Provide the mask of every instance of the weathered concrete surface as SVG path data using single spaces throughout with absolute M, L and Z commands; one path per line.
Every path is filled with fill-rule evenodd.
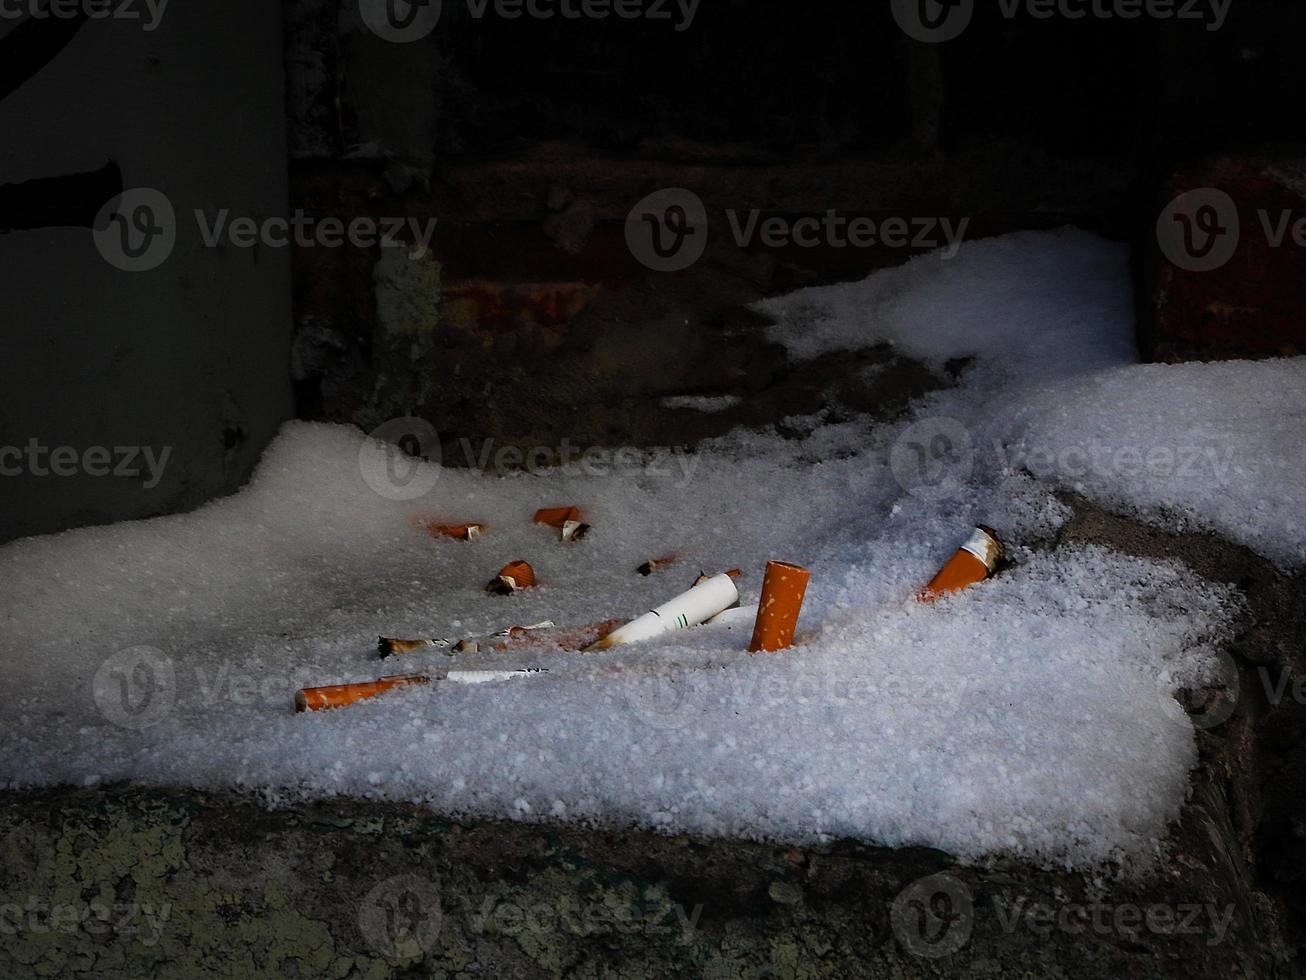
M 1204 535 L 1164 535 L 1072 499 L 1078 513 L 1060 541 L 1098 541 L 1138 554 L 1178 556 L 1207 576 L 1237 583 L 1248 597 L 1247 629 L 1231 651 L 1243 673 L 1231 717 L 1198 733 L 1202 762 L 1169 851 L 1141 879 L 1121 880 L 1039 869 L 1008 861 L 973 868 L 926 849 L 884 850 L 848 842 L 810 848 L 658 836 L 626 830 L 450 821 L 416 807 L 346 801 L 316 803 L 269 812 L 251 798 L 129 786 L 0 794 L 0 974 L 7 976 L 150 977 L 882 977 L 1265 978 L 1295 976 L 1291 954 L 1302 943 L 1304 859 L 1300 787 L 1306 751 L 1303 699 L 1273 696 L 1280 675 L 1302 676 L 1304 624 L 1300 581 L 1287 578 L 1250 553 Z M 1195 711 L 1213 692 L 1192 692 Z
M 457 825 L 413 808 L 344 803 L 268 813 L 251 801 L 160 790 L 120 788 L 7 797 L 2 818 L 6 869 L 0 893 L 0 966 L 7 976 L 128 977 L 648 976 L 758 977 L 851 976 L 1267 977 L 1273 975 L 1275 925 L 1264 898 L 1249 889 L 1230 845 L 1227 806 L 1217 788 L 1204 786 L 1185 823 L 1183 842 L 1160 876 L 1144 885 L 1096 889 L 1079 877 L 1015 867 L 963 868 L 933 851 L 884 851 L 852 845 L 790 850 L 760 845 L 503 825 Z M 903 890 L 936 874 L 916 894 Z

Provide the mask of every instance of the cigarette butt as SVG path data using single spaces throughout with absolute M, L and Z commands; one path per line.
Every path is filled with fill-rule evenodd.
M 480 537 L 486 527 L 481 523 L 448 524 L 427 520 L 423 520 L 418 523 L 433 537 L 446 537 L 458 540 L 475 541 Z
M 591 529 L 590 525 L 581 522 L 576 520 L 568 520 L 564 524 L 561 530 L 561 537 L 564 542 L 574 542 L 582 540 L 588 533 Z
M 991 528 L 981 525 L 976 527 L 972 535 L 951 558 L 918 596 L 918 600 L 930 604 L 945 594 L 960 591 L 989 578 L 994 574 L 1005 550 L 1000 540 Z
M 520 560 L 508 563 L 485 587 L 487 592 L 499 595 L 509 595 L 517 591 L 533 587 L 537 584 L 534 571 L 530 563 Z
M 424 675 L 399 675 L 368 682 L 301 689 L 295 695 L 296 712 L 325 710 L 344 706 L 375 697 L 398 687 L 431 683 L 431 677 Z
M 516 626 L 501 630 L 487 636 L 469 638 L 458 641 L 451 649 L 450 654 L 463 653 L 479 653 L 483 647 L 493 650 L 503 649 L 506 642 L 511 639 L 550 628 L 555 626 L 553 621 L 549 620 L 541 623 L 529 626 Z
M 627 623 L 585 649 L 586 652 L 608 649 L 614 646 L 650 639 L 667 632 L 694 627 L 717 615 L 740 600 L 733 576 L 726 573 L 708 579 L 659 607 Z
M 551 620 L 546 620 L 539 623 L 527 626 L 515 626 L 499 632 L 495 635 L 512 637 L 523 635 L 530 632 L 552 628 L 557 625 Z
M 427 648 L 446 648 L 451 645 L 449 640 L 424 639 L 420 640 L 409 640 L 381 637 L 378 640 L 378 652 L 382 658 L 399 656 Z
M 646 577 L 650 576 L 654 573 L 677 562 L 679 556 L 674 554 L 646 562 L 637 569 L 637 573 Z
M 750 653 L 781 651 L 791 646 L 811 572 L 797 565 L 778 561 L 769 561 L 766 567 L 764 582 L 752 639 L 749 648 Z
M 575 627 L 565 627 L 512 635 L 489 648 L 494 652 L 553 649 L 564 652 L 572 652 L 586 649 L 607 636 L 622 624 L 623 620 L 610 620 L 602 622 Z
M 699 574 L 690 587 L 696 587 L 713 578 L 701 570 Z M 733 579 L 741 578 L 744 574 L 742 570 L 738 569 L 733 569 L 724 573 Z
M 543 508 L 537 511 L 534 517 L 534 524 L 551 526 L 560 530 L 569 522 L 580 522 L 582 518 L 579 508 L 572 506 L 565 507 Z

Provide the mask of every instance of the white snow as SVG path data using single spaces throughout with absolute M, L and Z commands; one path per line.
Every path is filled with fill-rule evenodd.
M 857 283 L 806 290 L 758 305 L 777 320 L 770 334 L 799 359 L 883 342 L 940 368 L 949 360 L 975 358 L 958 387 L 918 407 L 916 417 L 924 435 L 943 433 L 966 448 L 967 479 L 976 471 L 1023 471 L 1169 528 L 1214 530 L 1290 569 L 1306 567 L 1306 358 L 1182 365 L 1138 365 L 1126 251 L 1086 233 L 1025 233 L 969 243 L 951 260 L 935 252 Z
M 384 471 L 385 452 L 352 428 L 292 423 L 279 435 L 247 490 L 188 515 L 25 540 L 0 548 L 0 646 L 6 651 L 11 719 L 0 735 L 0 784 L 26 786 L 135 779 L 216 789 L 241 786 L 274 801 L 335 794 L 423 802 L 449 815 L 569 820 L 798 842 L 849 836 L 886 845 L 929 844 L 971 859 L 999 853 L 1072 866 L 1155 856 L 1181 809 L 1196 750 L 1192 724 L 1175 708 L 1174 690 L 1209 678 L 1240 609 L 1234 595 L 1171 563 L 1136 560 L 1095 548 L 1047 548 L 1066 513 L 1046 484 L 983 446 L 1170 438 L 1272 446 L 1281 438 L 1250 402 L 1222 428 L 1204 420 L 1220 399 L 1191 400 L 1190 368 L 1129 368 L 1129 280 L 1119 248 L 1070 231 L 968 244 L 954 261 L 920 260 L 857 285 L 801 294 L 772 306 L 783 318 L 779 334 L 803 356 L 888 339 L 930 361 L 975 356 L 959 387 L 924 400 L 911 417 L 893 425 L 786 419 L 803 440 L 740 430 L 674 466 L 659 458 L 598 474 L 579 466 L 509 478 L 418 464 L 433 489 L 411 502 L 376 493 L 364 478 Z M 747 630 L 706 628 L 600 654 L 482 654 L 454 661 L 435 651 L 383 663 L 374 657 L 376 636 L 470 636 L 547 619 L 569 626 L 642 613 L 688 587 L 697 572 L 743 567 L 742 602 L 755 602 L 766 558 L 800 561 L 814 571 L 795 649 L 779 656 L 747 656 Z M 470 668 L 547 667 L 549 672 L 500 684 L 415 686 L 335 712 L 293 714 L 295 689 L 456 664 Z M 1020 564 L 993 581 L 929 607 L 913 595 L 979 520 L 998 526 Z M 1201 490 L 1155 499 L 1168 486 L 1143 478 L 1101 484 L 1123 502 L 1215 522 Z M 577 504 L 595 530 L 574 546 L 529 520 L 537 507 Z M 532 561 L 542 586 L 507 598 L 487 596 L 481 587 L 509 559 Z M 418 515 L 491 525 L 478 542 L 431 539 L 413 525 Z M 1285 547 L 1273 500 L 1260 521 L 1262 547 Z M 1234 368 L 1291 388 L 1291 363 Z M 1095 416 L 1039 408 L 1057 395 L 1099 407 Z M 645 579 L 635 567 L 673 551 L 683 560 Z M 1239 492 L 1240 476 L 1230 470 L 1221 491 Z M 1246 529 L 1230 503 L 1228 533 Z

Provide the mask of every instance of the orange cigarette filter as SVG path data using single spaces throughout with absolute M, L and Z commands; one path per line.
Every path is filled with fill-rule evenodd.
M 775 652 L 789 648 L 792 644 L 798 620 L 811 574 L 809 570 L 787 562 L 771 561 L 767 565 L 755 628 L 749 648 L 750 653 Z
M 534 524 L 545 525 L 562 530 L 568 522 L 582 522 L 581 513 L 578 507 L 570 506 L 569 507 L 543 508 L 537 511 L 534 518 Z
M 943 595 L 960 591 L 989 578 L 994 574 L 1003 554 L 1003 545 L 993 530 L 985 525 L 976 526 L 973 534 L 944 566 L 919 595 L 919 600 L 928 603 L 934 602 Z
M 537 584 L 534 571 L 530 563 L 520 560 L 508 563 L 486 587 L 486 591 L 504 595 L 524 589 L 533 587 Z
M 430 520 L 421 520 L 421 526 L 433 537 L 446 537 L 460 540 L 473 541 L 479 538 L 484 529 L 484 525 L 479 523 L 448 524 Z
M 295 693 L 296 712 L 327 710 L 345 706 L 374 697 L 402 686 L 429 684 L 432 678 L 425 675 L 402 675 L 381 678 L 376 681 L 302 689 Z

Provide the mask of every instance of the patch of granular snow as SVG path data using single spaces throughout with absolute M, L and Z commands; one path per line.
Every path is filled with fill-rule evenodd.
M 1174 692 L 1212 677 L 1240 610 L 1235 594 L 1179 567 L 1088 548 L 1046 550 L 1067 514 L 1046 483 L 980 449 L 987 439 L 1032 439 L 1057 418 L 1034 409 L 1054 380 L 1070 395 L 1096 371 L 1117 370 L 1128 399 L 1128 278 L 1119 249 L 1089 236 L 1061 232 L 966 245 L 954 262 L 878 273 L 857 323 L 810 319 L 815 338 L 790 337 L 807 354 L 876 336 L 883 306 L 898 344 L 916 355 L 977 357 L 961 388 L 924 399 L 909 418 L 890 425 L 808 419 L 800 439 L 742 430 L 676 460 L 651 459 L 599 473 L 580 465 L 507 479 L 417 463 L 412 479 L 431 490 L 410 502 L 375 493 L 364 477 L 385 468 L 386 452 L 352 428 L 298 423 L 286 426 L 245 491 L 186 515 L 24 540 L 0 548 L 0 644 L 7 653 L 11 722 L 0 735 L 0 783 L 11 787 L 133 779 L 214 789 L 244 787 L 274 800 L 337 795 L 423 802 L 448 815 L 570 820 L 803 843 L 845 836 L 888 845 L 928 844 L 971 859 L 999 853 L 1076 866 L 1155 855 L 1180 811 L 1197 749 Z M 806 563 L 814 575 L 793 651 L 751 658 L 745 629 L 706 628 L 598 655 L 546 651 L 466 657 L 465 666 L 547 667 L 547 673 L 493 685 L 412 687 L 341 711 L 295 715 L 294 689 L 455 664 L 437 652 L 383 663 L 374 657 L 376 636 L 469 636 L 546 619 L 568 626 L 637 615 L 685 589 L 698 571 L 743 567 L 742 602 L 756 602 L 766 559 Z M 999 526 L 1019 565 L 963 595 L 925 607 L 913 596 L 979 520 Z M 576 503 L 595 530 L 574 546 L 530 522 L 536 507 Z M 486 595 L 481 587 L 507 560 L 532 561 L 541 586 L 506 599 Z M 414 526 L 420 516 L 490 525 L 478 542 L 432 539 Z M 860 310 L 856 286 L 795 301 Z M 635 568 L 674 551 L 681 561 L 645 579 Z M 1019 404 L 997 396 L 1014 383 Z

